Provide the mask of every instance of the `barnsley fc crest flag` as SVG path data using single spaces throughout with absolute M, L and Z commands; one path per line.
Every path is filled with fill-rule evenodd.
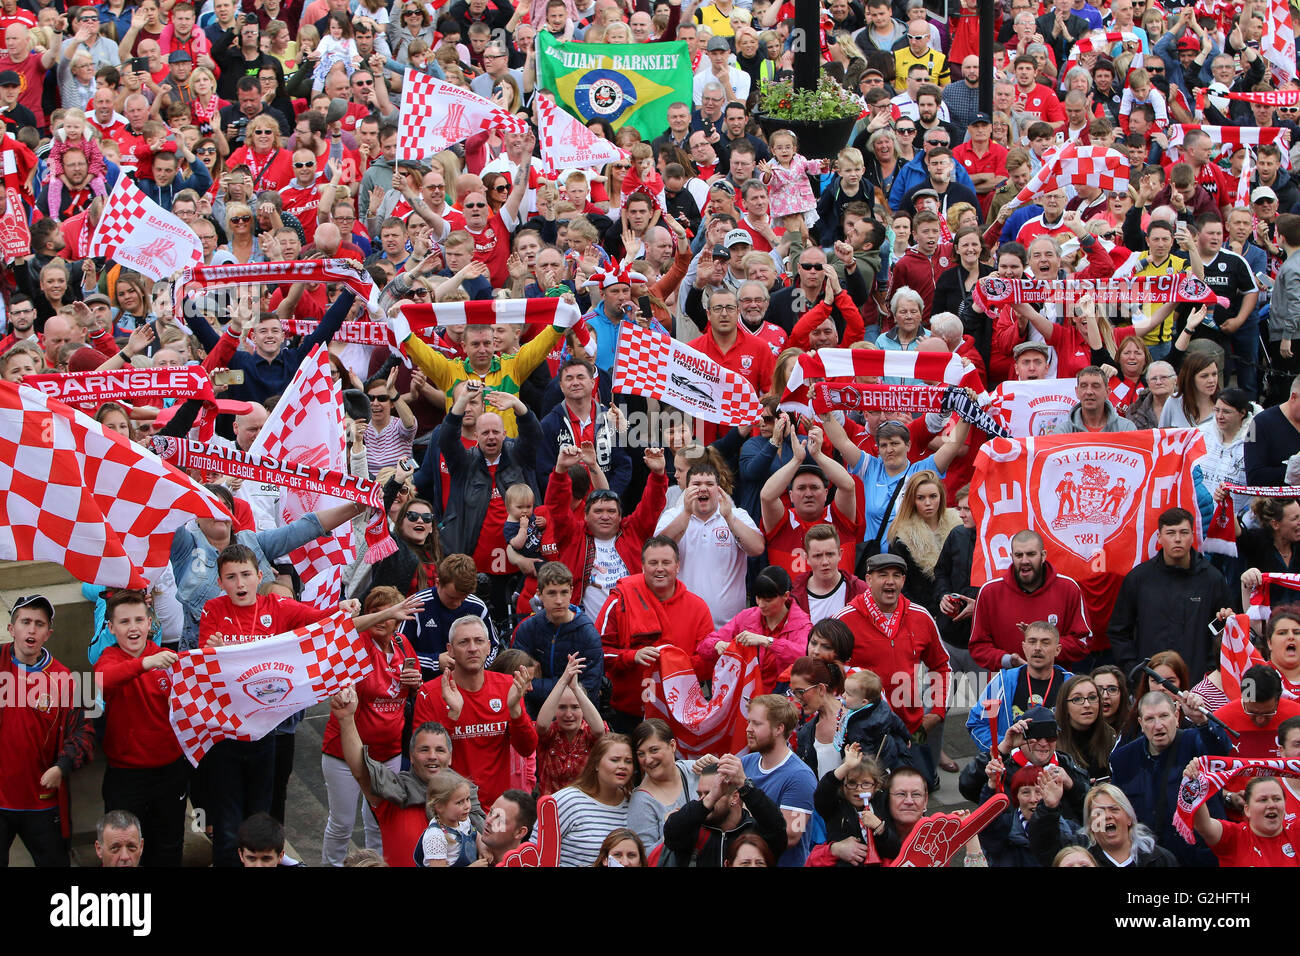
M 666 110 L 672 102 L 692 102 L 693 79 L 688 48 L 685 42 L 638 44 L 557 43 L 545 30 L 537 35 L 539 87 L 552 94 L 559 105 L 585 122 L 597 118 L 607 120 L 615 130 L 627 124 L 638 130 L 646 140 L 659 136 L 667 126 Z

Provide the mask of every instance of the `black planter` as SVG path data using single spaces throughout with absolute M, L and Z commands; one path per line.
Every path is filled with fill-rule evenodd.
M 850 134 L 857 121 L 857 117 L 821 121 L 795 120 L 759 114 L 755 117 L 769 140 L 773 133 L 782 129 L 790 130 L 798 137 L 799 153 L 809 159 L 834 159 L 841 148 L 847 145 Z

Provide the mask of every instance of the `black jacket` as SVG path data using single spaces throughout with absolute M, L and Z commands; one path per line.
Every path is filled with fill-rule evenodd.
M 1065 791 L 1062 800 L 1066 814 L 1073 823 L 1082 825 L 1083 804 L 1089 785 L 1089 775 L 1066 753 L 1057 750 L 1056 755 L 1059 766 L 1068 773 L 1073 783 L 1070 789 Z M 981 804 L 993 796 L 985 771 L 990 759 L 990 753 L 977 754 L 961 771 L 958 787 L 963 797 L 977 804 Z M 1014 767 L 1008 758 L 1004 758 L 1006 773 L 1003 779 L 1004 786 L 1010 783 L 1010 778 L 1018 767 Z
M 1036 20 L 1036 28 L 1043 38 L 1045 43 L 1053 49 L 1058 63 L 1064 63 L 1068 57 L 1070 49 L 1078 39 L 1091 30 L 1087 20 L 1073 13 L 1069 14 L 1065 19 L 1065 35 L 1058 37 L 1054 35 L 1056 15 L 1054 9 L 1049 9 L 1047 13 Z
M 787 844 L 785 819 L 779 807 L 758 787 L 754 786 L 741 797 L 744 805 L 740 822 L 735 828 L 725 831 L 707 823 L 708 811 L 699 799 L 691 800 L 668 817 L 664 824 L 664 852 L 673 851 L 678 867 L 687 867 L 693 854 L 699 867 L 722 867 L 728 843 L 743 835 L 753 833 L 765 841 L 776 859 L 784 852 Z
M 1052 808 L 1050 813 L 1042 813 L 1047 809 L 1041 801 L 1028 823 L 1022 823 L 1019 809 L 1015 804 L 996 818 L 979 834 L 980 844 L 986 855 L 989 867 L 1027 867 L 1050 866 L 1051 856 L 1044 861 L 1037 851 L 1037 845 L 1045 845 L 1054 838 L 1059 845 L 1075 842 L 1077 829 L 1073 824 L 1060 816 L 1058 808 Z
M 444 553 L 473 554 L 488 511 L 492 488 L 490 473 L 482 452 L 477 447 L 466 450 L 460 440 L 463 415 L 448 413 L 443 423 L 438 445 L 452 478 L 447 507 L 439 527 Z M 536 417 L 531 410 L 517 416 L 519 438 L 504 440 L 496 475 L 496 486 L 503 498 L 507 487 L 518 482 L 533 488 L 535 500 L 540 500 L 534 470 L 536 450 L 541 440 L 541 430 Z
M 857 812 L 844 795 L 841 782 L 833 771 L 821 776 L 814 794 L 814 807 L 823 820 L 826 828 L 826 843 L 834 843 L 849 837 L 862 841 L 862 829 Z M 901 841 L 898 833 L 889 823 L 886 817 L 881 816 L 886 823 L 879 833 L 872 835 L 876 853 L 883 859 L 891 859 L 897 856 L 901 848 Z M 836 866 L 846 866 L 851 865 L 838 860 Z
M 934 589 L 939 598 L 952 592 L 975 598 L 979 589 L 971 586 L 970 578 L 976 531 L 963 525 L 953 529 L 945 540 L 934 570 Z M 964 649 L 969 645 L 972 617 L 958 622 L 940 612 L 935 618 L 941 638 L 950 645 Z
M 964 285 L 967 274 L 959 262 L 940 275 L 936 282 L 932 314 L 949 312 L 955 315 L 960 315 L 962 304 L 969 294 Z M 991 274 L 996 270 L 990 265 L 982 262 L 978 264 L 978 273 L 981 278 Z M 976 337 L 976 346 L 983 356 L 988 347 L 980 348 L 980 339 Z M 963 330 L 969 333 L 973 330 Z
M 1200 553 L 1193 551 L 1190 569 L 1168 566 L 1160 553 L 1134 568 L 1124 577 L 1108 626 L 1108 634 L 1118 665 L 1127 673 L 1139 660 L 1164 650 L 1179 652 L 1188 667 L 1193 686 L 1219 665 L 1219 642 L 1207 629 L 1221 607 L 1232 607 L 1236 603 L 1222 574 Z

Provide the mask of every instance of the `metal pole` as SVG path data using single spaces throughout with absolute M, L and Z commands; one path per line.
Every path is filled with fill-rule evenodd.
M 812 90 L 817 88 L 821 63 L 820 38 L 820 0 L 795 0 L 795 36 L 792 48 L 794 55 L 794 86 L 796 90 Z
M 978 95 L 979 111 L 991 115 L 993 104 L 994 68 L 993 57 L 995 10 L 995 0 L 978 0 L 980 80 Z

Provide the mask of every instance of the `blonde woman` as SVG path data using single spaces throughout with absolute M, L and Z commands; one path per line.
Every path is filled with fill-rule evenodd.
M 944 542 L 950 532 L 961 524 L 960 518 L 955 510 L 947 507 L 946 490 L 937 473 L 930 470 L 916 472 L 909 480 L 900 495 L 897 514 L 887 533 L 890 552 L 903 558 L 908 564 L 904 593 L 908 599 L 923 606 L 933 615 L 937 614 L 940 595 L 934 591 L 934 569 Z
M 286 24 L 278 20 L 272 20 L 265 28 L 264 33 L 268 41 L 267 53 L 279 61 L 285 73 L 290 74 L 295 70 L 298 64 L 299 50 L 299 43 L 291 38 Z
M 193 97 L 189 105 L 192 123 L 199 129 L 201 135 L 212 137 L 223 157 L 229 155 L 230 148 L 220 127 L 219 116 L 220 110 L 231 104 L 217 96 L 217 81 L 212 71 L 205 67 L 199 66 L 194 68 L 191 74 L 190 87 Z
M 226 205 L 226 226 L 228 242 L 225 247 L 239 264 L 265 260 L 254 233 L 253 214 L 250 206 L 241 202 L 233 202 Z
M 227 163 L 230 168 L 245 164 L 249 169 L 254 194 L 267 190 L 281 190 L 294 178 L 290 151 L 283 148 L 278 124 L 266 114 L 260 114 L 249 121 L 244 145 L 232 152 Z

